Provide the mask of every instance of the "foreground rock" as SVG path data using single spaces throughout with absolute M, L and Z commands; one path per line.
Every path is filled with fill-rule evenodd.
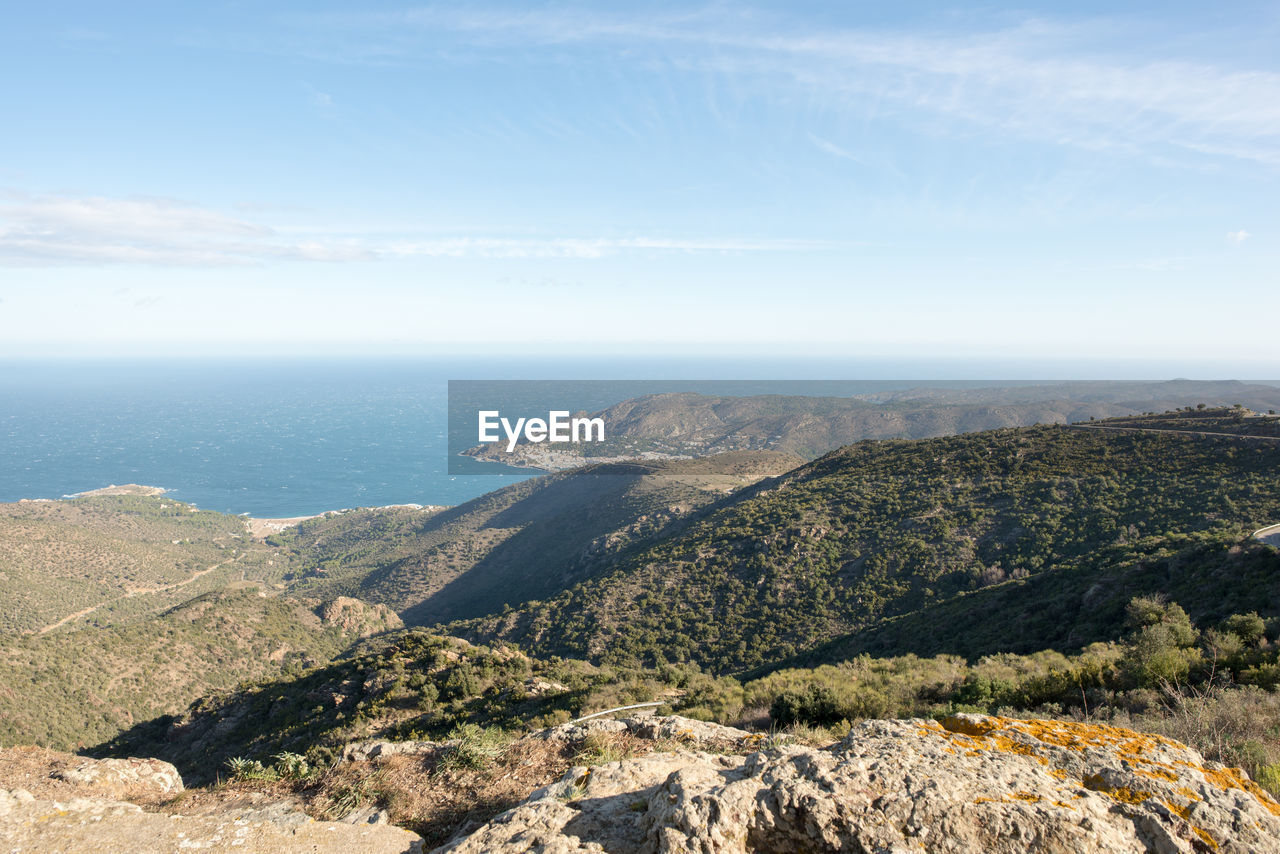
M 172 801 L 185 790 L 180 776 L 172 764 L 152 759 L 88 759 L 36 748 L 0 749 L 0 851 L 38 854 L 83 851 L 128 853 L 189 850 L 313 854 L 404 854 L 421 851 L 421 840 L 413 833 L 386 825 L 375 813 L 352 815 L 347 822 L 316 822 L 306 815 L 299 802 L 250 797 L 240 802 Z M 155 808 L 176 803 L 179 813 L 146 811 L 139 803 Z
M 918 851 L 961 852 L 1280 852 L 1280 805 L 1241 771 L 1205 761 L 1197 752 L 1169 739 L 1106 726 L 961 715 L 939 724 L 933 721 L 868 721 L 831 749 L 776 746 L 746 756 L 720 755 L 683 748 L 592 768 L 574 768 L 559 783 L 543 789 L 469 835 L 436 850 L 443 852 L 676 852 L 895 852 Z
M 93 759 L 35 747 L 0 748 L 0 789 L 23 789 L 38 798 L 61 800 L 76 798 L 100 798 L 141 803 L 153 803 L 168 799 L 185 790 L 179 771 L 172 764 L 156 759 Z
M 239 816 L 233 813 L 191 816 L 175 816 L 144 811 L 132 803 L 96 798 L 78 798 L 65 801 L 37 800 L 24 790 L 0 790 L 0 849 L 27 853 L 80 851 L 133 853 L 190 850 L 214 852 L 237 852 L 319 854 L 404 854 L 421 851 L 421 842 L 415 834 L 383 824 L 318 822 L 296 813 L 285 813 L 280 816 Z

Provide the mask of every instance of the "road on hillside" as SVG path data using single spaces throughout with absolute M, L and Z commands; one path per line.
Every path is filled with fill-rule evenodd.
M 1257 539 L 1262 542 L 1275 547 L 1280 548 L 1280 524 L 1276 524 L 1258 530 L 1252 535 Z

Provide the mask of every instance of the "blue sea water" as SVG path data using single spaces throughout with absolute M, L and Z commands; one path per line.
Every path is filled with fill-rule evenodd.
M 334 509 L 404 503 L 454 505 L 536 473 L 467 460 L 449 474 L 447 387 L 449 379 L 738 379 L 731 387 L 709 381 L 692 387 L 712 393 L 758 393 L 774 389 L 742 382 L 802 377 L 859 378 L 842 384 L 843 393 L 919 385 L 919 380 L 889 380 L 892 375 L 934 376 L 945 371 L 980 376 L 993 366 L 810 363 L 653 360 L 290 360 L 0 361 L 0 501 L 59 497 L 112 484 L 135 483 L 164 487 L 176 498 L 206 509 L 265 517 L 307 515 Z M 568 384 L 554 405 L 593 411 L 643 389 L 633 383 L 614 398 L 594 383 Z M 831 385 L 797 383 L 789 393 L 829 394 Z

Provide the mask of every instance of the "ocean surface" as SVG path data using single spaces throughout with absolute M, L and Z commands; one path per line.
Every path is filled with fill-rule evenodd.
M 264 517 L 289 517 L 345 508 L 406 503 L 453 505 L 538 473 L 468 460 L 449 474 L 447 390 L 449 379 L 564 380 L 553 405 L 592 411 L 643 391 L 663 391 L 665 380 L 699 380 L 680 384 L 680 390 L 744 394 L 777 391 L 771 380 L 809 376 L 852 380 L 788 384 L 792 394 L 854 393 L 920 385 L 931 369 L 922 365 L 648 360 L 612 361 L 461 360 L 276 360 L 0 361 L 0 501 L 60 497 L 113 484 L 136 483 L 166 488 L 175 498 L 206 509 Z M 622 384 L 616 394 L 599 384 L 570 382 L 601 379 L 646 380 Z M 1005 382 L 974 380 L 956 384 L 991 385 Z M 971 377 L 990 366 L 966 366 Z M 917 379 L 890 380 L 892 373 Z

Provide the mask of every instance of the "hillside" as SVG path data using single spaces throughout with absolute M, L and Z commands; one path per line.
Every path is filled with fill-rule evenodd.
M 240 579 L 279 581 L 285 570 L 270 548 L 249 538 L 242 518 L 200 510 L 163 496 L 117 487 L 73 499 L 54 501 L 25 501 L 0 505 L 0 633 L 49 631 L 85 625 L 112 625 L 167 608 Z
M 393 508 L 351 512 L 309 520 L 268 540 L 283 551 L 299 577 L 292 582 L 292 594 L 314 596 L 348 595 L 393 607 L 408 624 L 428 624 L 482 615 L 530 600 L 550 596 L 612 565 L 623 548 L 654 539 L 693 509 L 723 498 L 728 492 L 800 465 L 799 457 L 771 452 L 725 454 L 700 460 L 603 465 L 516 483 L 444 512 L 427 512 Z
M 1070 656 L 1048 649 L 1028 655 L 999 654 L 972 661 L 953 655 L 856 658 L 834 666 L 786 669 L 744 682 L 673 666 L 596 665 L 571 659 L 530 657 L 504 644 L 483 647 L 415 628 L 373 638 L 334 662 L 199 700 L 183 713 L 151 720 L 92 750 L 93 755 L 156 756 L 175 763 L 188 781 L 209 782 L 219 775 L 244 779 L 285 780 L 302 758 L 313 769 L 337 766 L 318 786 L 299 780 L 298 793 L 324 803 L 326 787 L 358 785 L 350 763 L 376 759 L 382 768 L 401 753 L 420 776 L 396 782 L 380 777 L 371 782 L 365 795 L 420 833 L 428 820 L 411 806 L 432 807 L 402 787 L 443 789 L 428 800 L 455 802 L 466 792 L 448 792 L 462 769 L 520 777 L 519 761 L 499 761 L 520 734 L 601 710 L 650 701 L 691 718 L 661 734 L 677 747 L 700 739 L 699 719 L 756 731 L 747 744 L 840 737 L 852 722 L 868 718 L 938 718 L 962 712 L 1065 717 L 1084 715 L 1186 740 L 1216 760 L 1242 765 L 1273 791 L 1280 791 L 1280 745 L 1271 726 L 1280 710 L 1277 698 L 1280 621 L 1268 625 L 1255 614 L 1236 614 L 1212 625 L 1194 626 L 1177 604 L 1141 597 L 1127 603 L 1123 636 Z M 573 742 L 579 763 L 606 763 L 634 744 L 625 740 L 583 739 L 592 726 L 561 726 L 552 747 Z M 1187 687 L 1158 695 L 1153 691 L 1172 675 Z M 461 811 L 470 812 L 486 799 L 478 796 Z
M 735 397 L 682 393 L 650 395 L 627 400 L 593 414 L 607 425 L 606 441 L 550 451 L 548 445 L 519 444 L 510 455 L 502 443 L 468 449 L 469 456 L 512 464 L 561 470 L 600 457 L 703 455 L 728 451 L 768 449 L 793 453 L 809 459 L 864 439 L 929 438 L 1008 427 L 1069 423 L 1178 409 L 1199 404 L 1214 406 L 1242 406 L 1263 411 L 1280 408 L 1280 388 L 1236 382 L 1175 380 L 1166 382 L 1077 382 L 962 389 L 930 387 L 838 397 L 767 395 Z
M 1243 542 L 1252 530 L 1280 518 L 1280 442 L 1194 437 L 1155 432 L 1033 427 L 927 440 L 857 443 L 728 499 L 659 541 L 627 551 L 616 567 L 543 601 L 448 627 L 466 637 L 514 642 L 538 655 L 576 655 L 604 661 L 691 662 L 720 673 L 747 670 L 795 655 L 844 635 L 867 633 L 913 613 L 925 631 L 878 635 L 902 639 L 875 647 L 884 655 L 926 647 L 977 654 L 1012 649 L 1072 648 L 1116 636 L 1126 598 L 1170 586 L 1187 591 L 1194 616 L 1209 616 L 1236 601 L 1275 615 L 1274 579 L 1280 577 L 1275 552 Z M 1007 595 L 1035 619 L 1023 624 L 987 603 Z M 946 604 L 964 617 L 953 632 L 934 609 Z M 1245 567 L 1254 586 L 1237 586 L 1236 567 Z
M 325 604 L 266 597 L 257 585 L 247 584 L 223 591 L 205 594 L 163 613 L 122 626 L 80 629 L 33 636 L 0 636 L 0 745 L 31 743 L 68 750 L 105 740 L 142 721 L 181 711 L 195 699 L 212 691 L 232 689 L 243 681 L 274 677 L 326 662 L 364 636 L 401 626 L 392 612 L 348 600 Z

